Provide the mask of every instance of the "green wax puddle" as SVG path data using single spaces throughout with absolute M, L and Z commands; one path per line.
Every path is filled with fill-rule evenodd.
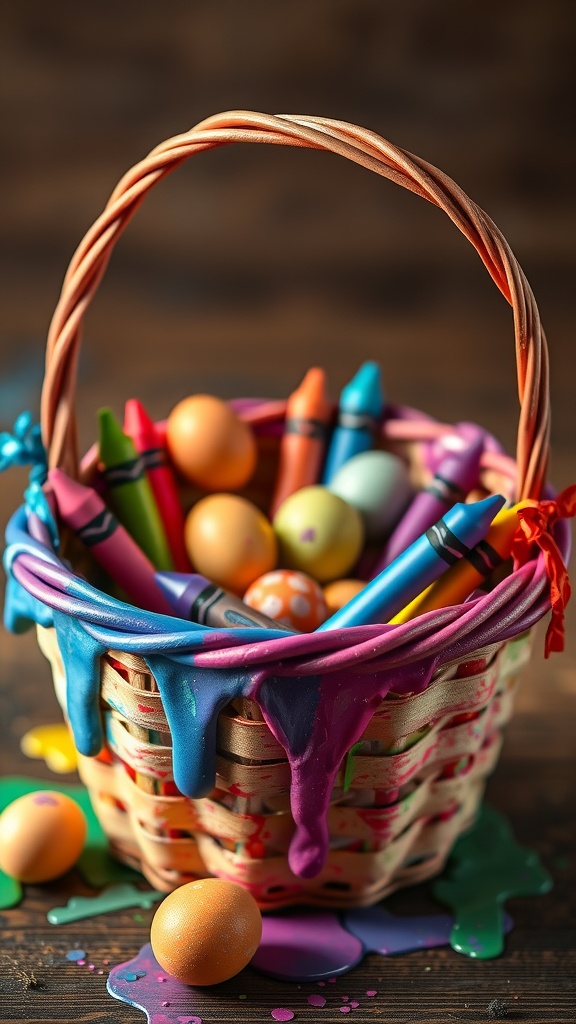
M 450 942 L 453 949 L 471 957 L 488 960 L 501 954 L 504 946 L 504 902 L 513 897 L 546 894 L 552 887 L 552 879 L 541 863 L 537 853 L 518 844 L 506 819 L 493 808 L 484 806 L 475 825 L 457 840 L 443 876 L 433 886 L 434 896 L 454 912 L 456 921 L 451 933 Z
M 149 909 L 156 903 L 165 898 L 166 893 L 152 890 L 145 891 L 137 889 L 132 883 L 110 886 L 96 896 L 90 897 L 77 896 L 71 897 L 66 906 L 52 908 L 47 915 L 48 920 L 51 924 L 59 925 L 113 911 L 136 906 Z
M 65 785 L 49 780 L 24 777 L 9 776 L 0 778 L 0 813 L 11 803 L 18 798 L 31 792 L 52 790 L 69 796 L 80 806 L 86 817 L 87 823 L 87 834 L 84 849 L 75 865 L 88 885 L 98 888 L 108 884 L 137 880 L 141 877 L 137 872 L 113 859 L 108 851 L 107 839 L 93 810 L 87 790 L 81 785 Z M 0 909 L 5 909 L 16 905 L 22 900 L 22 885 L 0 870 Z

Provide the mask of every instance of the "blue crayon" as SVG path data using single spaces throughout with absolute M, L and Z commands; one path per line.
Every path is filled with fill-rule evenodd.
M 387 622 L 408 603 L 461 558 L 469 554 L 470 550 L 484 538 L 494 517 L 506 502 L 502 495 L 493 495 L 478 502 L 467 504 L 458 502 L 440 520 L 424 533 L 352 599 L 319 627 L 318 631 L 329 630 L 377 622 Z
M 331 438 L 326 458 L 322 482 L 325 485 L 329 485 L 339 468 L 352 457 L 373 447 L 378 423 L 384 408 L 384 397 L 382 387 L 380 366 L 375 362 L 369 361 L 363 364 L 354 376 L 343 389 L 340 396 L 337 422 Z

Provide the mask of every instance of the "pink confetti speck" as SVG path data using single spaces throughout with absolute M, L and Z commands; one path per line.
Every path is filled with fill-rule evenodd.
M 373 997 L 377 995 L 377 991 L 375 990 L 367 990 L 366 992 L 366 996 L 371 997 Z
M 272 1009 L 271 1014 L 272 1018 L 278 1021 L 289 1021 L 293 1019 L 295 1015 L 294 1012 L 286 1008 L 277 1008 L 273 1010 Z
M 157 981 L 161 983 L 166 981 L 167 980 L 165 976 L 160 975 L 159 977 L 158 975 Z
M 348 1002 L 349 1000 L 349 996 L 345 995 L 347 996 L 342 996 L 341 998 L 343 1002 Z
M 95 965 L 93 964 L 89 964 L 88 966 L 89 970 L 93 970 L 95 969 Z
M 320 987 L 325 987 L 326 983 L 325 981 L 318 981 L 317 984 Z
M 170 1005 L 171 1004 L 167 1001 L 163 1001 L 162 1004 L 162 1006 L 166 1007 Z
M 337 977 L 332 977 L 328 979 L 329 983 L 335 983 L 337 979 L 335 978 Z
M 83 959 L 81 959 L 76 961 L 77 965 L 82 966 L 84 966 L 86 963 L 87 962 Z
M 99 975 L 103 975 L 104 973 L 104 971 L 100 969 L 100 970 L 97 971 L 98 976 Z
M 339 1007 L 341 1013 L 349 1013 L 350 1011 L 350 1006 L 346 1005 Z
M 313 1006 L 318 1007 L 322 1007 L 326 1004 L 326 1000 L 323 996 L 319 995 L 311 994 L 313 995 L 308 996 L 308 1003 Z
M 105 959 L 102 961 L 104 965 L 108 965 L 110 961 L 108 960 L 110 959 Z
M 351 1000 L 349 1004 L 351 1008 L 356 1008 L 359 1006 L 359 1002 L 354 1000 Z

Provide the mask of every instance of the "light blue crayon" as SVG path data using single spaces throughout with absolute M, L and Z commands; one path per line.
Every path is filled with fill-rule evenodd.
M 384 408 L 384 397 L 382 387 L 380 366 L 375 361 L 366 361 L 360 368 L 355 375 L 342 390 L 339 402 L 338 419 L 329 444 L 322 481 L 323 485 L 328 485 L 342 465 L 357 454 L 372 449 L 378 422 Z
M 387 622 L 453 564 L 468 553 L 487 533 L 492 520 L 505 503 L 503 495 L 493 495 L 475 503 L 456 503 L 440 520 L 424 533 L 352 599 L 319 627 L 318 631 L 329 630 L 377 622 Z

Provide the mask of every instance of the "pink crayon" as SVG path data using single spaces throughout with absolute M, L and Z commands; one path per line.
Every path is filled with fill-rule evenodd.
M 130 436 L 138 452 L 144 460 L 146 475 L 151 486 L 164 528 L 175 568 L 181 572 L 190 572 L 191 566 L 184 543 L 184 517 L 174 476 L 168 463 L 163 434 L 148 415 L 143 406 L 137 399 L 131 399 L 126 402 L 125 409 L 124 432 Z
M 49 471 L 48 477 L 56 499 L 59 514 L 64 523 L 71 528 L 82 543 L 91 550 L 97 561 L 122 588 L 134 603 L 151 611 L 169 615 L 173 614 L 170 606 L 155 582 L 155 568 L 130 535 L 109 510 L 95 491 L 69 478 L 62 470 L 55 468 Z
M 478 484 L 480 458 L 484 447 L 483 437 L 478 437 L 463 450 L 450 452 L 442 460 L 428 486 L 417 494 L 389 538 L 380 557 L 371 572 L 371 578 L 377 575 L 392 562 L 422 534 L 447 512 L 455 503 L 464 501 L 469 491 Z

